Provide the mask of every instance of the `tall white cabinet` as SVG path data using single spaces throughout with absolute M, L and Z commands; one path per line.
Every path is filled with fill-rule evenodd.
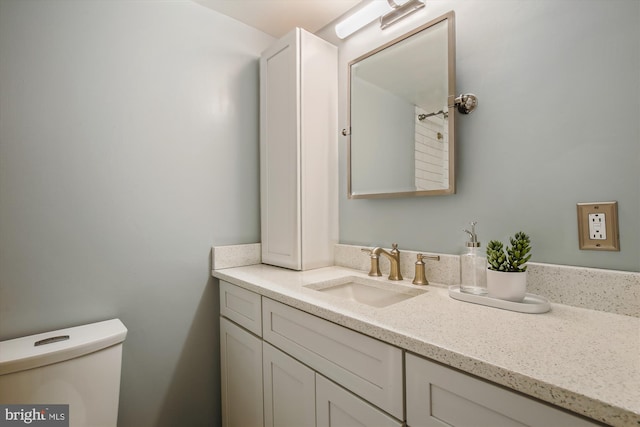
M 305 270 L 333 265 L 333 245 L 338 242 L 337 99 L 337 47 L 300 28 L 296 28 L 264 52 L 260 59 L 260 155 L 262 262 L 268 264 L 299 270 Z

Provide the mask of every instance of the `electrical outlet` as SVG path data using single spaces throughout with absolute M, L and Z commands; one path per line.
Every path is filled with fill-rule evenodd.
M 619 242 L 618 217 L 617 210 L 617 202 L 597 202 L 595 203 L 577 203 L 578 222 L 579 248 L 586 250 L 595 250 L 620 251 Z
M 606 213 L 588 213 L 589 235 L 589 239 L 594 240 L 606 240 Z

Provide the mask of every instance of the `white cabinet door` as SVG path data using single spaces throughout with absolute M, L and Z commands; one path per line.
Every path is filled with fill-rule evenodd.
M 316 399 L 317 427 L 401 427 L 402 423 L 325 378 L 316 373 Z
M 315 427 L 315 373 L 309 368 L 272 346 L 265 342 L 263 346 L 264 401 L 265 427 Z
M 537 401 L 430 361 L 407 353 L 406 358 L 406 389 L 407 425 L 411 427 L 442 427 L 447 426 L 494 427 L 511 426 L 515 427 L 530 426 L 547 427 L 551 426 L 564 427 L 583 427 L 600 425 Z
M 338 236 L 337 109 L 337 47 L 297 27 L 262 53 L 260 64 L 260 162 L 262 259 L 263 263 L 299 270 L 333 265 L 333 248 Z
M 262 352 L 262 341 L 245 330 L 224 318 L 220 318 L 221 354 L 221 383 L 222 405 L 222 427 L 263 427 Z
M 262 256 L 263 262 L 299 270 L 301 269 L 301 241 L 299 151 L 299 98 L 299 69 L 297 62 L 298 37 L 295 31 L 280 39 L 263 53 L 260 65 L 261 97 L 261 125 L 260 148 Z

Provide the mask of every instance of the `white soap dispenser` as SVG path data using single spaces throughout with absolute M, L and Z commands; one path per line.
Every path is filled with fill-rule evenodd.
M 464 229 L 463 231 L 469 234 L 469 241 L 466 242 L 466 251 L 460 255 L 460 291 L 466 293 L 478 295 L 487 295 L 486 274 L 486 258 L 482 257 L 479 252 L 480 243 L 475 232 L 476 221 L 471 222 L 471 231 Z

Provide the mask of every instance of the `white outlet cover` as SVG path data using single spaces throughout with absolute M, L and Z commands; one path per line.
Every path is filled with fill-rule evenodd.
M 589 238 L 592 240 L 606 240 L 606 217 L 604 213 L 588 213 L 589 231 Z

